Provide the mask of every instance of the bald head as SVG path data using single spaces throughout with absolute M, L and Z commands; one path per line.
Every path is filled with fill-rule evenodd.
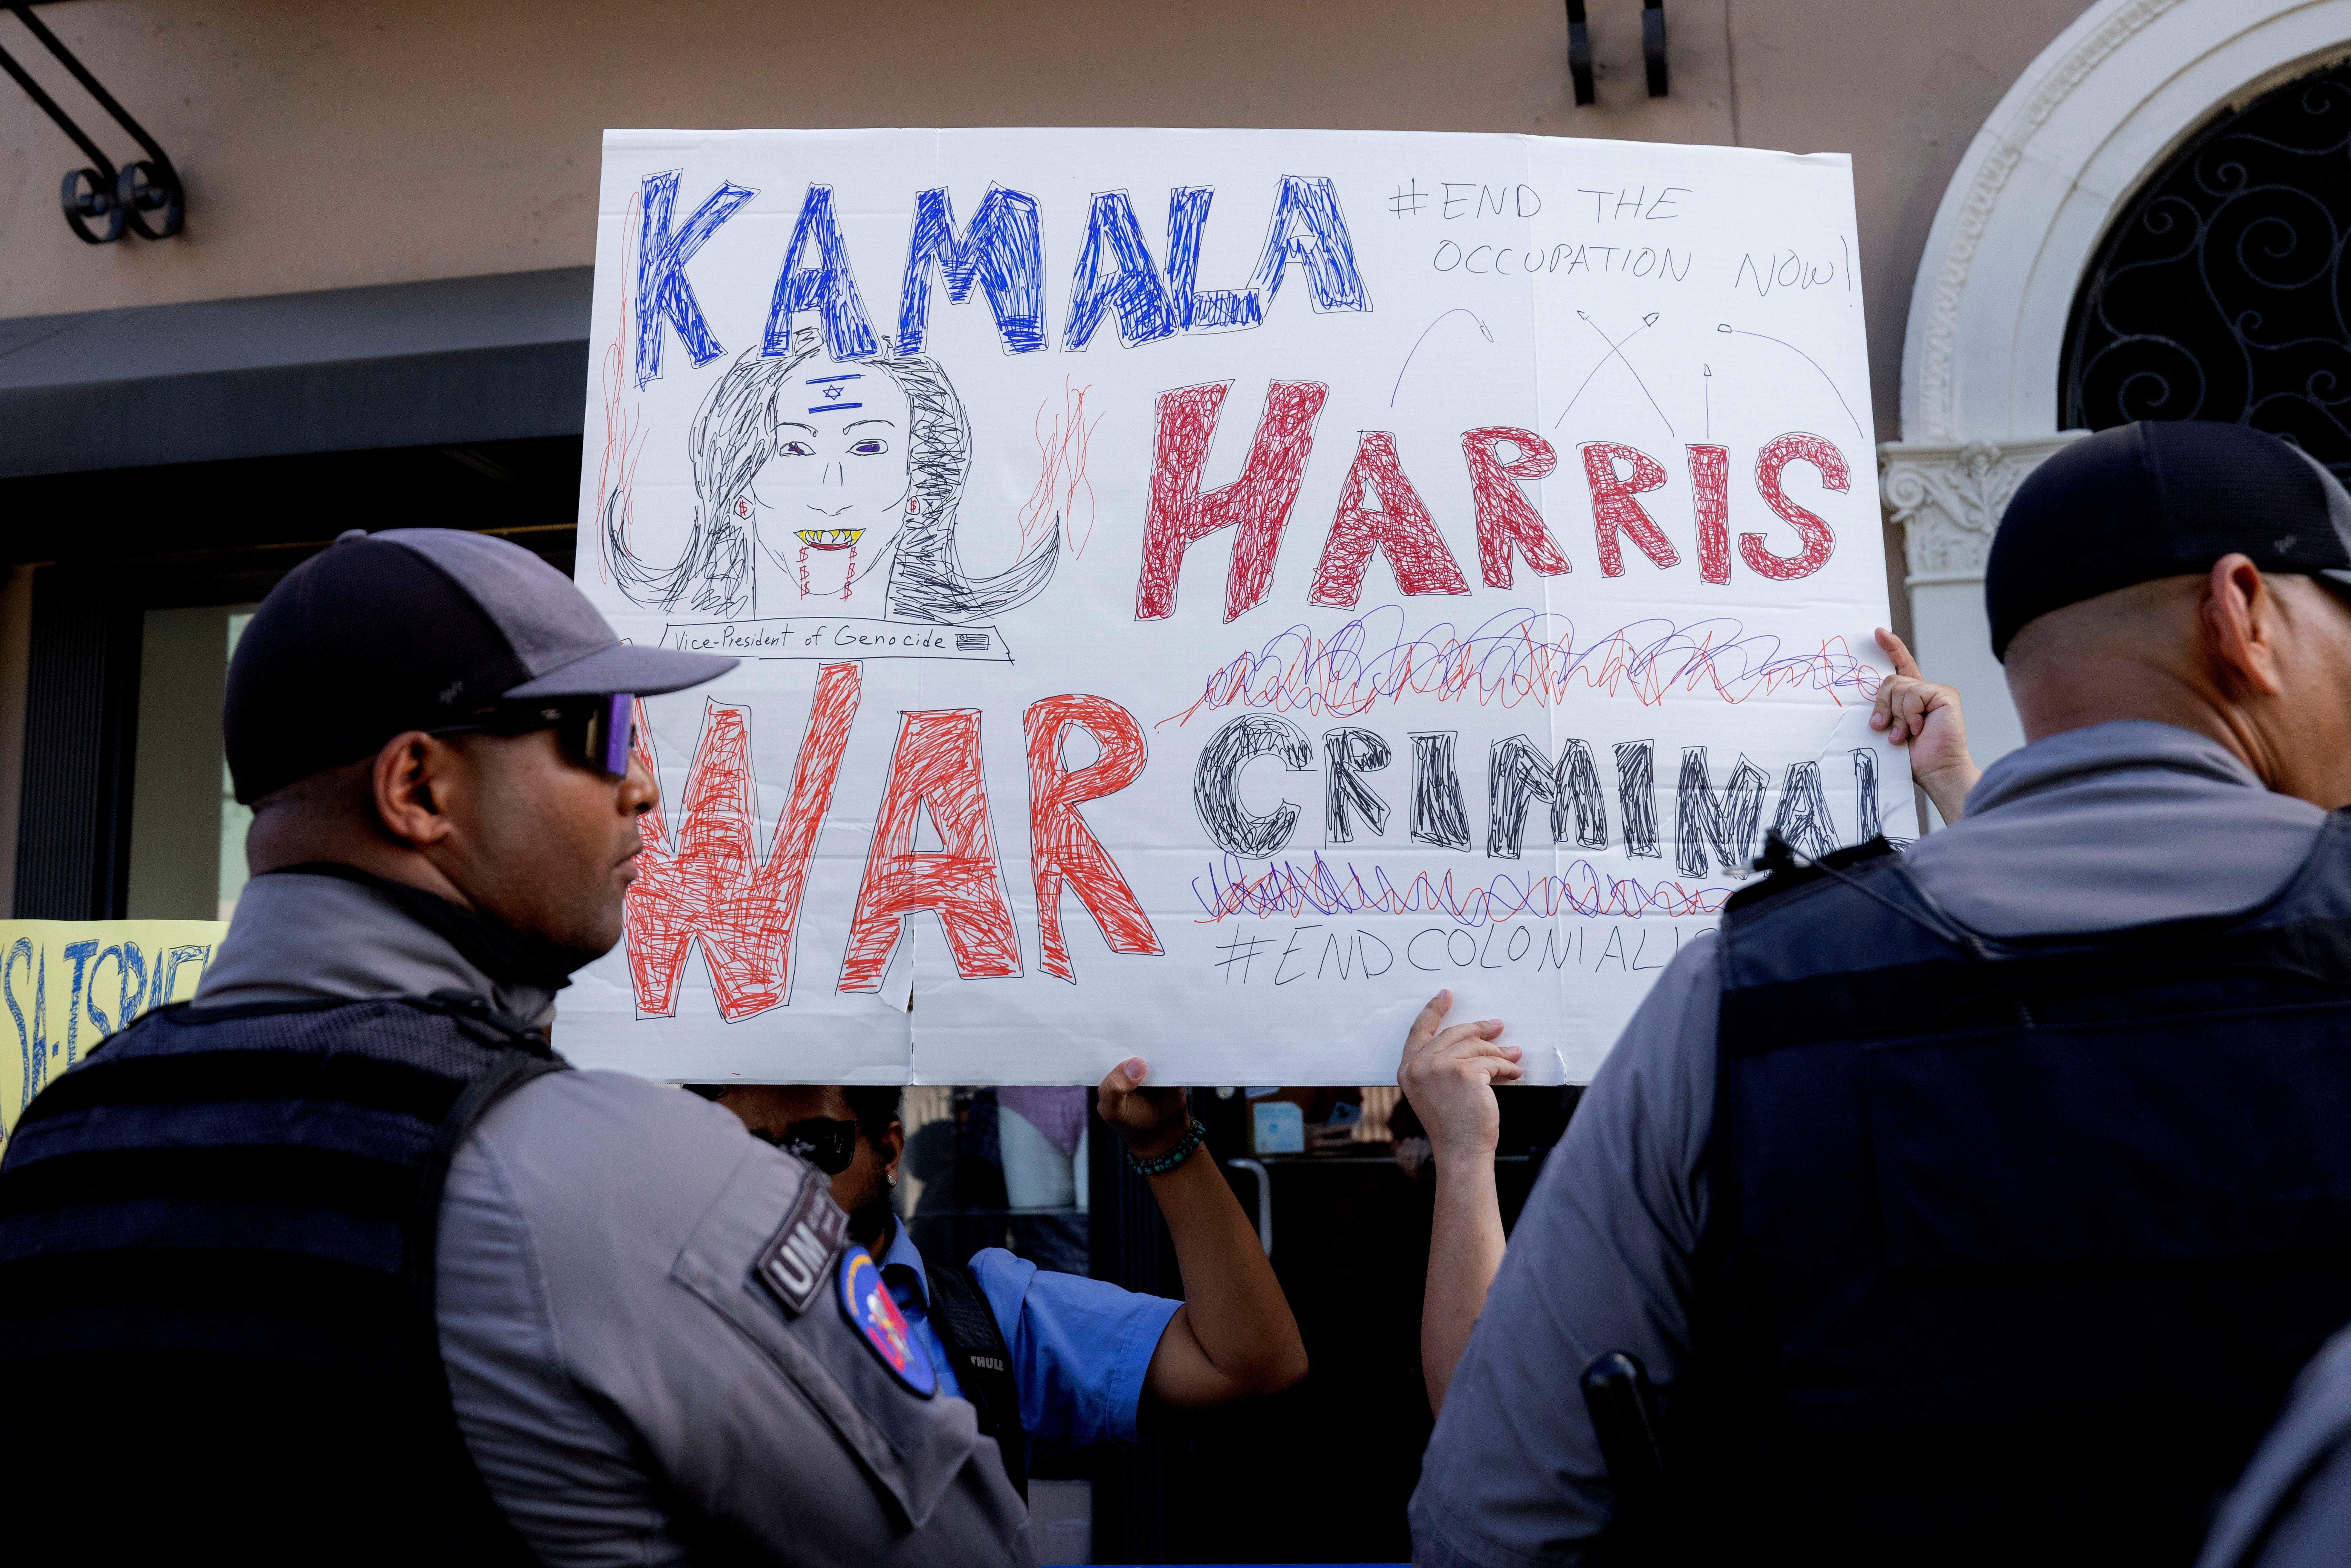
M 2263 573 L 2243 554 L 2222 557 L 2207 573 L 2160 578 L 2088 599 L 2037 617 L 2018 630 L 2005 654 L 2007 679 L 2028 739 L 2121 719 L 2153 720 L 2207 734 L 2231 747 L 2272 789 L 2332 810 L 2351 803 L 2351 606 L 2318 580 L 2299 573 Z

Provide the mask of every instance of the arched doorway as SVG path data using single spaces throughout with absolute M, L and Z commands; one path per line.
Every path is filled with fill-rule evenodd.
M 2102 242 L 2077 296 L 2059 373 L 2064 423 L 2069 428 L 2101 430 L 2138 419 L 2199 419 L 2247 423 L 2289 439 L 2344 476 L 2351 475 L 2351 281 L 2343 263 L 2351 236 L 2351 61 L 2273 88 L 2241 109 L 2223 111 L 2155 172 Z
M 1971 740 L 1986 762 L 2022 741 L 1999 666 L 1991 657 L 1981 598 L 1982 562 L 2000 515 L 2025 474 L 2082 429 L 2076 418 L 2116 423 L 2152 384 L 2126 374 L 2123 340 L 2157 337 L 2165 324 L 2160 299 L 2143 308 L 2129 266 L 2154 256 L 2133 249 L 2133 224 L 2176 173 L 2192 181 L 2196 157 L 2263 106 L 2325 78 L 2351 53 L 2351 0 L 2098 0 L 2034 60 L 1987 120 L 1944 193 L 1914 287 L 1906 333 L 1901 398 L 1903 439 L 1880 446 L 1881 490 L 1889 517 L 1903 525 L 1914 637 L 1926 667 L 1967 691 Z M 2076 364 L 2091 411 L 2109 378 L 2120 391 L 2113 417 L 2072 409 Z M 2331 208 L 2330 276 L 2337 273 L 2351 204 Z M 2102 275 L 2104 317 L 2079 307 Z M 2218 354 L 2220 337 L 2199 329 L 2192 353 Z M 2326 460 L 2351 460 L 2351 449 L 2324 450 Z

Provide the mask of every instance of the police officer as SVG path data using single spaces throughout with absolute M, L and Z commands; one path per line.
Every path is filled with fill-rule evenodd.
M 905 1353 L 906 1327 L 818 1176 L 702 1101 L 622 1073 L 568 1071 L 548 1043 L 556 991 L 614 942 L 655 783 L 630 758 L 630 696 L 695 685 L 734 662 L 622 644 L 569 580 L 518 547 L 481 535 L 417 528 L 344 537 L 272 591 L 243 633 L 226 682 L 225 747 L 238 800 L 253 803 L 249 884 L 193 1002 L 142 1016 L 30 1105 L 0 1166 L 0 1386 L 8 1392 L 8 1468 L 86 1557 L 152 1563 L 216 1551 L 245 1563 L 970 1563 L 1028 1560 L 1025 1511 L 967 1404 L 945 1398 Z
M 2186 1562 L 2303 1362 L 2351 1312 L 2351 1162 L 2340 1157 L 2351 1091 L 2351 496 L 2294 447 L 2237 425 L 2143 423 L 2084 438 L 2051 458 L 2017 491 L 1991 549 L 1985 588 L 1993 639 L 2031 744 L 1994 763 L 1967 799 L 1964 819 L 1902 854 L 1858 850 L 1785 869 L 1732 898 L 1719 933 L 1684 946 L 1597 1074 L 1525 1209 L 1447 1394 L 1411 1509 L 1420 1563 L 1568 1563 L 1606 1547 L 1616 1496 L 1577 1378 L 1602 1352 L 1634 1354 L 1658 1385 L 1670 1502 L 1661 1520 L 1697 1555 L 1802 1554 L 1809 1562 Z
M 1110 1439 L 1134 1440 L 1143 1410 L 1205 1407 L 1280 1392 L 1304 1378 L 1308 1362 L 1294 1319 L 1254 1230 L 1214 1163 L 1183 1088 L 1144 1088 L 1148 1064 L 1135 1057 L 1111 1071 L 1098 1089 L 1099 1110 L 1150 1186 L 1174 1243 L 1186 1293 L 1183 1301 L 1131 1291 L 1080 1275 L 1043 1270 L 1001 1248 L 982 1249 L 967 1261 L 925 1258 L 895 1216 L 890 1198 L 905 1144 L 896 1088 L 761 1085 L 711 1091 L 757 1134 L 799 1152 L 832 1175 L 832 1195 L 850 1216 L 852 1238 L 871 1254 L 946 1385 L 974 1403 L 982 1431 L 997 1437 L 1008 1477 L 1025 1494 L 1029 1459 Z

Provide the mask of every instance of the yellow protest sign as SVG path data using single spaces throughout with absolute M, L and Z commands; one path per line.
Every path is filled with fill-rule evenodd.
M 192 998 L 227 925 L 222 922 L 193 920 L 135 920 L 128 921 L 0 921 L 0 1000 L 5 1003 L 18 1051 L 11 1057 L 0 1033 L 0 1141 L 45 1084 L 74 1064 L 106 1037 L 152 1007 Z

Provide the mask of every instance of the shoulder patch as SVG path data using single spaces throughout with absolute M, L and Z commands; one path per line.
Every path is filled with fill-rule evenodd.
M 906 1319 L 891 1295 L 872 1258 L 862 1247 L 852 1247 L 837 1267 L 837 1293 L 842 1312 L 875 1356 L 900 1384 L 920 1397 L 928 1398 L 937 1391 L 937 1375 L 925 1349 L 914 1336 Z
M 759 1254 L 754 1268 L 758 1280 L 792 1317 L 804 1312 L 823 1287 L 832 1259 L 845 1238 L 847 1217 L 831 1199 L 824 1183 L 812 1177 L 804 1182 L 779 1230 Z

